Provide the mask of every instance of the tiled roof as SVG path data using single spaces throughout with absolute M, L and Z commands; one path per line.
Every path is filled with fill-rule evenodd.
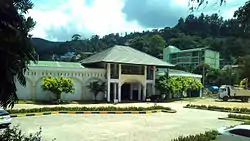
M 162 60 L 147 54 L 138 50 L 132 48 L 128 46 L 124 46 L 116 45 L 116 46 L 109 48 L 103 51 L 93 55 L 81 61 L 79 61 L 83 64 L 87 64 L 104 62 L 109 63 L 125 63 L 129 64 L 146 65 L 160 66 L 164 67 L 168 67 L 175 66 Z

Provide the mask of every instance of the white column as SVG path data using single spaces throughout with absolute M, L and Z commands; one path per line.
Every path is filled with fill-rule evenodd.
M 153 79 L 152 90 L 152 94 L 155 95 L 155 81 L 156 75 L 155 77 L 156 73 L 156 67 L 154 65 L 153 72 Z
M 139 82 L 138 87 L 138 100 L 141 100 L 141 84 Z
M 121 102 L 121 65 L 120 63 L 118 68 L 119 70 L 119 77 L 118 90 L 118 101 Z
M 107 101 L 110 102 L 110 63 L 108 63 L 107 66 Z
M 119 81 L 118 86 L 118 102 L 121 102 L 121 83 Z
M 114 95 L 114 100 L 118 98 L 116 97 L 117 95 L 117 84 L 115 83 L 113 83 L 114 87 L 113 91 Z
M 144 84 L 143 89 L 143 99 L 141 100 L 145 101 L 146 100 L 146 96 L 147 84 Z
M 31 87 L 32 91 L 32 100 L 36 100 L 36 85 L 32 85 L 32 89 Z
M 133 84 L 130 84 L 130 100 L 134 99 L 133 98 Z
M 202 97 L 203 91 L 202 87 L 199 92 L 200 94 L 199 93 L 200 97 Z
M 147 66 L 144 66 L 144 74 L 145 78 L 143 86 L 143 101 L 147 100 L 146 99 L 146 95 L 147 85 Z

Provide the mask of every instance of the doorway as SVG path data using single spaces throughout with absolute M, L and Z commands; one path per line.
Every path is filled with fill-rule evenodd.
M 131 87 L 130 83 L 124 83 L 121 87 L 121 100 L 130 100 L 130 87 Z

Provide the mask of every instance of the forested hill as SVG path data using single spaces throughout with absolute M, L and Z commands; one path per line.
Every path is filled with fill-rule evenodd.
M 220 18 L 217 14 L 213 14 L 210 16 L 202 14 L 196 18 L 194 15 L 190 15 L 184 19 L 185 18 L 180 18 L 177 25 L 171 28 L 166 26 L 164 29 L 155 29 L 151 31 L 136 32 L 127 34 L 124 36 L 114 33 L 107 35 L 101 38 L 97 35 L 93 36 L 89 39 L 81 39 L 80 35 L 75 34 L 72 38 L 72 41 L 69 41 L 61 43 L 55 43 L 44 40 L 41 40 L 39 44 L 36 40 L 34 45 L 38 48 L 37 51 L 43 60 L 47 60 L 51 59 L 52 54 L 60 55 L 64 54 L 69 51 L 74 51 L 79 53 L 84 58 L 83 52 L 98 52 L 102 50 L 112 46 L 116 44 L 121 45 L 128 45 L 142 51 L 150 54 L 159 58 L 161 58 L 162 54 L 162 49 L 168 45 L 172 45 L 176 46 L 181 49 L 199 48 L 200 47 L 209 46 L 215 50 L 219 51 L 222 57 L 228 60 L 249 54 L 250 52 L 250 32 L 243 29 L 238 22 L 234 19 L 224 20 L 221 16 Z

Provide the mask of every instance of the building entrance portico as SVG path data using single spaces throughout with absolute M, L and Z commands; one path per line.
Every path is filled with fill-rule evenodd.
M 121 100 L 145 100 L 147 95 L 147 83 L 154 83 L 154 77 L 147 77 L 150 76 L 146 74 L 151 74 L 151 76 L 154 76 L 154 71 L 148 71 L 148 69 L 153 69 L 156 67 L 150 68 L 149 67 L 142 65 L 138 65 L 118 64 L 114 64 L 107 63 L 107 82 L 108 86 L 107 93 L 107 100 L 108 102 L 112 102 L 114 100 L 118 100 L 116 101 L 121 102 Z
M 95 66 L 100 68 L 104 68 L 106 71 L 107 95 L 107 101 L 110 102 L 116 101 L 121 102 L 121 100 L 142 100 L 142 101 L 146 100 L 146 97 L 155 94 L 155 78 L 156 66 L 169 67 L 173 66 L 173 65 L 139 51 L 127 46 L 117 46 L 112 47 L 85 59 L 80 62 L 85 65 L 91 67 Z

